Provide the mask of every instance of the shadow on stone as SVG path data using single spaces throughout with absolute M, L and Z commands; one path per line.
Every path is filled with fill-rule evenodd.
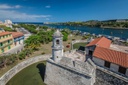
M 43 81 L 44 81 L 45 71 L 46 65 L 44 63 L 40 63 L 36 66 L 39 70 L 39 73 Z

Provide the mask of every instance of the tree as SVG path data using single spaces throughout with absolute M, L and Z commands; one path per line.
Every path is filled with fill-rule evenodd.
M 24 49 L 23 51 L 27 57 L 31 56 L 29 55 L 32 54 L 33 50 L 29 48 Z
M 66 32 L 62 32 L 63 36 L 63 41 L 67 41 L 68 39 L 68 34 Z
M 25 59 L 26 56 L 24 52 L 20 52 L 18 55 L 20 60 Z
M 25 41 L 25 46 L 28 48 L 30 48 L 34 50 L 37 50 L 40 45 L 40 41 L 41 37 L 37 35 L 33 35 L 31 36 L 26 40 Z
M 4 55 L 6 56 L 0 56 L 1 65 L 3 65 L 3 67 L 6 67 L 7 61 L 8 56 Z

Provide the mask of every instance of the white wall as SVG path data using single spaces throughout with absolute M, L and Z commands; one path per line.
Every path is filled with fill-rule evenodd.
M 101 66 L 105 67 L 104 66 L 105 61 L 101 59 L 95 57 L 94 56 L 92 60 L 95 61 L 93 62 L 100 66 Z M 111 63 L 110 66 L 110 70 L 117 72 L 118 72 L 119 66 L 115 64 Z M 125 75 L 128 76 L 128 70 L 127 68 L 126 73 Z
M 95 63 L 100 66 L 104 66 L 104 60 L 94 57 L 93 58 L 94 63 Z
M 23 44 L 24 40 L 23 39 L 19 41 L 21 42 L 19 43 Z
M 115 64 L 111 63 L 110 65 L 110 69 L 113 71 L 118 72 L 119 66 Z
M 60 50 L 53 49 L 52 52 L 53 58 L 57 63 L 63 56 L 63 49 L 58 49 Z

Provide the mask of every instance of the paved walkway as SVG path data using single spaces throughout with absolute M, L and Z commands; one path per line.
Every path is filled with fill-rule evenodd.
M 21 51 L 24 47 L 24 46 L 25 45 L 22 44 L 18 45 L 7 51 L 2 54 L 7 54 L 5 55 L 10 54 L 14 54 Z

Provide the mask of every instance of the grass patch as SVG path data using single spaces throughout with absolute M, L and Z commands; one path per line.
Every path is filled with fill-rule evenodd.
M 86 46 L 87 43 L 76 43 L 73 45 L 73 49 L 77 49 L 81 46 Z
M 47 85 L 43 83 L 45 70 L 46 62 L 47 61 L 41 61 L 43 62 L 39 62 L 31 65 L 27 67 L 14 76 L 6 85 Z

